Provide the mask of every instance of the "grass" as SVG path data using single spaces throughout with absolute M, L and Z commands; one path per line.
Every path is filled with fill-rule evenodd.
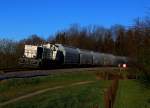
M 37 90 L 43 89 L 49 87 L 53 87 L 59 85 L 65 85 L 70 84 L 74 82 L 81 81 L 92 80 L 96 80 L 94 74 L 89 72 L 80 72 L 76 73 L 71 73 L 67 74 L 67 73 L 56 74 L 48 76 L 42 77 L 29 78 L 19 79 L 12 79 L 0 82 L 0 102 L 3 102 L 16 97 L 23 95 L 27 93 L 33 92 Z
M 28 106 L 29 107 L 33 105 L 33 107 L 40 106 L 40 108 L 43 107 L 49 106 L 61 103 L 61 104 L 66 105 L 74 104 L 75 105 L 76 103 L 77 102 L 79 106 L 78 107 L 83 105 L 81 105 L 84 99 L 82 98 L 84 97 L 86 101 L 86 96 L 84 95 L 92 94 L 88 96 L 90 100 L 86 103 L 90 103 L 91 100 L 93 106 L 94 105 L 96 104 L 92 102 L 98 101 L 97 102 L 97 104 L 102 101 L 101 100 L 100 97 L 102 98 L 102 96 L 98 96 L 102 93 L 99 91 L 101 91 L 107 86 L 109 81 L 101 81 L 96 78 L 97 72 L 93 71 L 94 72 L 84 71 L 80 71 L 82 72 L 63 73 L 59 73 L 47 76 L 41 77 L 28 78 L 20 79 L 13 79 L 7 80 L 0 82 L 0 103 L 10 100 L 23 95 L 31 93 L 35 91 L 36 91 L 47 88 L 58 86 L 60 85 L 67 86 L 73 83 L 83 81 L 94 81 L 98 82 L 93 85 L 90 84 L 82 87 L 83 86 L 73 87 L 68 87 L 63 90 L 59 90 L 51 92 L 41 95 L 37 97 L 34 97 L 31 99 L 24 100 L 23 103 L 21 100 L 21 104 L 16 103 L 15 105 L 14 103 L 14 108 L 17 107 L 24 107 L 25 105 L 25 108 Z M 68 102 L 71 102 L 69 103 L 65 103 L 69 101 L 67 99 L 72 99 Z M 44 104 L 46 104 L 46 106 L 41 106 Z M 48 102 L 51 100 L 53 102 Z M 12 107 L 11 105 L 7 107 Z M 22 106 L 17 106 L 19 105 L 24 105 Z M 40 101 L 42 102 L 40 105 Z M 75 103 L 71 103 L 73 102 L 75 102 Z
M 49 91 L 40 95 L 35 96 L 21 100 L 18 101 L 12 104 L 9 104 L 3 108 L 11 108 L 82 108 L 80 107 L 87 108 L 95 108 L 96 106 L 100 106 L 97 108 L 103 108 L 103 95 L 104 89 L 105 89 L 109 86 L 110 82 L 111 81 L 102 80 L 101 78 L 110 73 L 113 74 L 120 74 L 124 76 L 128 75 L 130 73 L 129 70 L 124 70 L 120 71 L 117 69 L 105 69 L 103 70 L 97 70 L 89 71 L 83 70 L 79 72 L 72 71 L 71 73 L 64 73 L 66 72 L 51 74 L 53 75 L 39 77 L 29 78 L 20 78 L 11 79 L 0 82 L 0 103 L 28 94 L 32 93 L 36 91 L 48 88 L 52 88 L 58 86 L 65 86 L 65 88 Z M 139 83 L 134 80 L 123 80 L 125 81 L 120 81 L 120 84 L 117 97 L 117 101 L 115 105 L 115 108 L 149 108 L 149 106 L 145 107 L 139 107 L 139 105 L 135 106 L 134 103 L 137 101 L 138 104 L 143 104 L 142 102 L 146 102 L 146 106 L 150 100 L 148 96 L 146 97 L 147 94 L 150 93 L 147 89 L 141 89 L 142 88 Z M 82 82 L 83 81 L 95 81 L 95 83 L 88 84 L 82 85 L 69 86 L 70 84 L 78 82 Z M 144 96 L 141 101 L 140 99 L 138 100 L 138 96 L 142 97 L 142 92 Z M 145 90 L 144 93 L 141 90 Z M 131 73 L 134 74 L 136 73 Z
M 69 86 L 63 89 L 59 89 L 54 91 L 47 92 L 37 96 L 35 96 L 31 98 L 22 100 L 12 104 L 6 106 L 3 108 L 91 108 L 95 106 L 99 106 L 99 108 L 103 108 L 103 93 L 104 87 L 105 89 L 108 84 L 108 81 L 104 81 L 105 80 L 101 81 L 97 81 L 96 83 L 93 83 L 85 85 L 80 85 L 72 87 L 69 87 Z
M 150 89 L 146 88 L 143 87 L 145 86 L 140 85 L 142 84 L 135 80 L 123 80 L 121 81 L 120 81 L 119 85 L 119 89 L 118 89 L 116 101 L 115 106 L 115 108 L 150 108 Z

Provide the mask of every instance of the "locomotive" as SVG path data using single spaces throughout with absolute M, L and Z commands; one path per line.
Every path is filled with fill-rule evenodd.
M 116 56 L 112 54 L 101 53 L 77 48 L 64 45 L 60 44 L 55 44 L 47 43 L 49 44 L 44 44 L 40 46 L 29 45 L 25 45 L 24 52 L 24 54 L 22 58 L 20 58 L 19 63 L 19 64 L 24 65 L 34 66 L 43 67 L 49 67 L 59 65 L 83 66 L 116 66 L 126 64 L 128 63 L 128 58 L 123 56 Z

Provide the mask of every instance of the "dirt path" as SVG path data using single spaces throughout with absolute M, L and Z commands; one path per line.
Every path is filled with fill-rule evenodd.
M 96 81 L 84 81 L 80 82 L 74 83 L 68 86 L 58 86 L 50 88 L 43 89 L 32 93 L 26 94 L 28 95 L 21 96 L 11 100 L 1 103 L 0 102 L 0 107 L 10 104 L 23 99 L 33 97 L 31 96 L 35 96 L 49 91 L 58 89 L 62 89 L 66 87 L 70 87 L 74 86 L 87 84 L 95 82 Z

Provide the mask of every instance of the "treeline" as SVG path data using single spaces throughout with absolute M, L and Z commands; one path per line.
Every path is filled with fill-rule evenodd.
M 130 27 L 125 27 L 121 25 L 115 25 L 109 28 L 101 27 L 103 26 L 92 25 L 84 27 L 79 26 L 81 25 L 75 24 L 71 25 L 68 29 L 57 32 L 54 36 L 51 36 L 47 39 L 43 39 L 42 37 L 35 35 L 30 36 L 29 38 L 21 40 L 18 42 L 6 39 L 1 39 L 0 42 L 0 68 L 5 68 L 17 66 L 17 62 L 18 58 L 22 56 L 24 48 L 24 44 L 39 45 L 50 42 L 51 43 L 59 43 L 71 46 L 78 47 L 78 48 L 91 50 L 104 53 L 111 53 L 117 55 L 130 57 L 138 62 L 148 69 L 150 69 L 150 24 L 150 18 L 146 17 L 147 18 L 139 19 L 135 20 L 133 25 Z

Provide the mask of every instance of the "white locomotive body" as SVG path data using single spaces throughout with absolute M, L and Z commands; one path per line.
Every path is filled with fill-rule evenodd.
M 35 58 L 37 54 L 37 48 L 38 46 L 29 45 L 25 45 L 24 52 L 24 56 L 28 58 Z

